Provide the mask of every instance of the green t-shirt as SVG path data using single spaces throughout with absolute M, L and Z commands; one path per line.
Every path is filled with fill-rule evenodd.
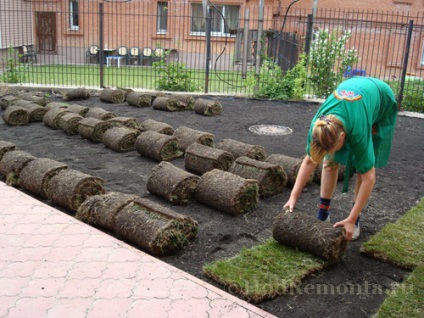
M 394 129 L 397 117 L 397 105 L 395 97 L 390 87 L 384 82 L 375 78 L 361 77 L 355 77 L 342 82 L 333 93 L 321 106 L 312 120 L 307 140 L 306 152 L 310 156 L 310 143 L 312 139 L 312 132 L 314 124 L 318 117 L 322 115 L 334 115 L 338 117 L 343 124 L 346 134 L 346 141 L 343 147 L 334 154 L 334 160 L 339 163 L 345 165 L 351 152 L 352 157 L 352 167 L 356 169 L 359 173 L 364 173 L 368 171 L 373 167 L 382 167 L 387 164 L 390 153 Z M 377 132 L 373 136 L 372 129 L 373 125 L 376 125 Z

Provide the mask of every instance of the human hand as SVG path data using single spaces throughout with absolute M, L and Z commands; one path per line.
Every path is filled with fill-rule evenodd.
M 345 231 L 345 239 L 349 241 L 352 240 L 353 233 L 355 228 L 355 223 L 348 219 L 345 219 L 341 221 L 334 224 L 334 227 L 344 227 Z
M 288 210 L 289 212 L 293 212 L 295 208 L 296 202 L 296 200 L 295 200 L 291 198 L 290 198 L 283 207 L 283 210 Z

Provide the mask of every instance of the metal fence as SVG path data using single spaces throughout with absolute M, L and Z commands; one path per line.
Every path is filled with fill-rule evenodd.
M 318 10 L 314 18 L 309 10 L 265 7 L 262 13 L 257 6 L 239 5 L 210 5 L 208 10 L 203 9 L 202 4 L 185 1 L 166 1 L 118 0 L 40 1 L 0 0 L 0 70 L 3 75 L 14 71 L 16 76 L 11 78 L 22 83 L 47 85 L 99 87 L 111 86 L 146 89 L 158 89 L 159 80 L 165 76 L 178 78 L 180 72 L 193 81 L 196 91 L 201 92 L 248 95 L 253 93 L 252 87 L 247 85 L 246 79 L 259 72 L 261 57 L 265 54 L 272 57 L 285 72 L 296 64 L 300 53 L 308 51 L 314 38 L 314 29 L 327 29 L 334 33 L 349 30 L 351 35 L 346 47 L 356 49 L 359 61 L 346 70 L 345 76 L 362 75 L 377 77 L 390 82 L 401 100 L 405 89 L 422 97 L 422 71 L 424 66 L 423 47 L 423 14 L 411 16 L 407 13 L 393 12 L 341 10 Z M 152 65 L 163 56 L 167 65 L 178 64 L 180 69 L 165 73 Z M 308 87 L 308 94 L 313 95 L 312 86 Z

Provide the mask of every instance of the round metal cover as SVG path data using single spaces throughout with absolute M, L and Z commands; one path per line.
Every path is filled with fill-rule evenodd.
M 249 130 L 257 134 L 264 135 L 285 135 L 290 134 L 294 131 L 290 128 L 285 126 L 273 125 L 255 125 L 250 127 L 249 126 Z

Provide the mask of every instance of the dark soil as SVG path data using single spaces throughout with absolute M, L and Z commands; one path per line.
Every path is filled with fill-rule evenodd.
M 389 166 L 377 171 L 377 182 L 362 220 L 362 236 L 358 241 L 349 243 L 347 252 L 342 261 L 308 278 L 282 296 L 257 305 L 265 310 L 279 317 L 368 317 L 374 314 L 382 303 L 388 291 L 407 276 L 409 272 L 361 255 L 360 246 L 387 223 L 395 221 L 412 207 L 424 194 L 422 187 L 424 183 L 424 150 L 423 145 L 424 119 L 399 116 Z M 41 123 L 32 123 L 26 126 L 10 127 L 0 122 L 0 139 L 15 143 L 18 148 L 38 157 L 50 158 L 68 164 L 70 168 L 105 179 L 106 191 L 117 191 L 147 197 L 180 213 L 191 216 L 199 222 L 199 232 L 194 242 L 179 253 L 160 258 L 164 261 L 205 281 L 222 288 L 202 274 L 202 266 L 217 259 L 230 257 L 238 253 L 242 247 L 251 247 L 271 237 L 273 220 L 289 197 L 290 188 L 278 195 L 260 200 L 258 207 L 244 216 L 236 217 L 207 207 L 198 203 L 191 203 L 186 206 L 172 206 L 165 201 L 148 193 L 146 183 L 152 169 L 158 162 L 141 156 L 136 152 L 118 153 L 107 148 L 101 143 L 93 143 L 77 135 L 71 136 L 60 130 L 54 130 Z M 215 134 L 215 144 L 225 138 L 231 138 L 242 142 L 264 146 L 268 155 L 275 153 L 296 157 L 304 156 L 306 135 L 312 118 L 319 105 L 305 102 L 294 103 L 223 97 L 207 97 L 221 101 L 224 108 L 222 115 L 215 117 L 207 117 L 196 114 L 192 111 L 174 112 L 157 111 L 152 108 L 138 108 L 124 104 L 108 104 L 100 101 L 98 96 L 77 103 L 92 107 L 101 107 L 120 116 L 135 117 L 141 121 L 149 119 L 165 122 L 176 128 L 183 126 Z M 333 199 L 331 219 L 334 223 L 348 215 L 352 202 L 353 178 L 348 194 L 341 194 L 341 182 Z M 298 209 L 315 214 L 319 198 L 319 185 L 313 184 L 305 189 L 298 203 Z M 257 135 L 248 130 L 250 126 L 262 124 L 284 125 L 293 129 L 293 134 L 282 136 Z M 185 161 L 181 158 L 171 162 L 183 169 Z M 62 100 L 56 96 L 55 101 Z

